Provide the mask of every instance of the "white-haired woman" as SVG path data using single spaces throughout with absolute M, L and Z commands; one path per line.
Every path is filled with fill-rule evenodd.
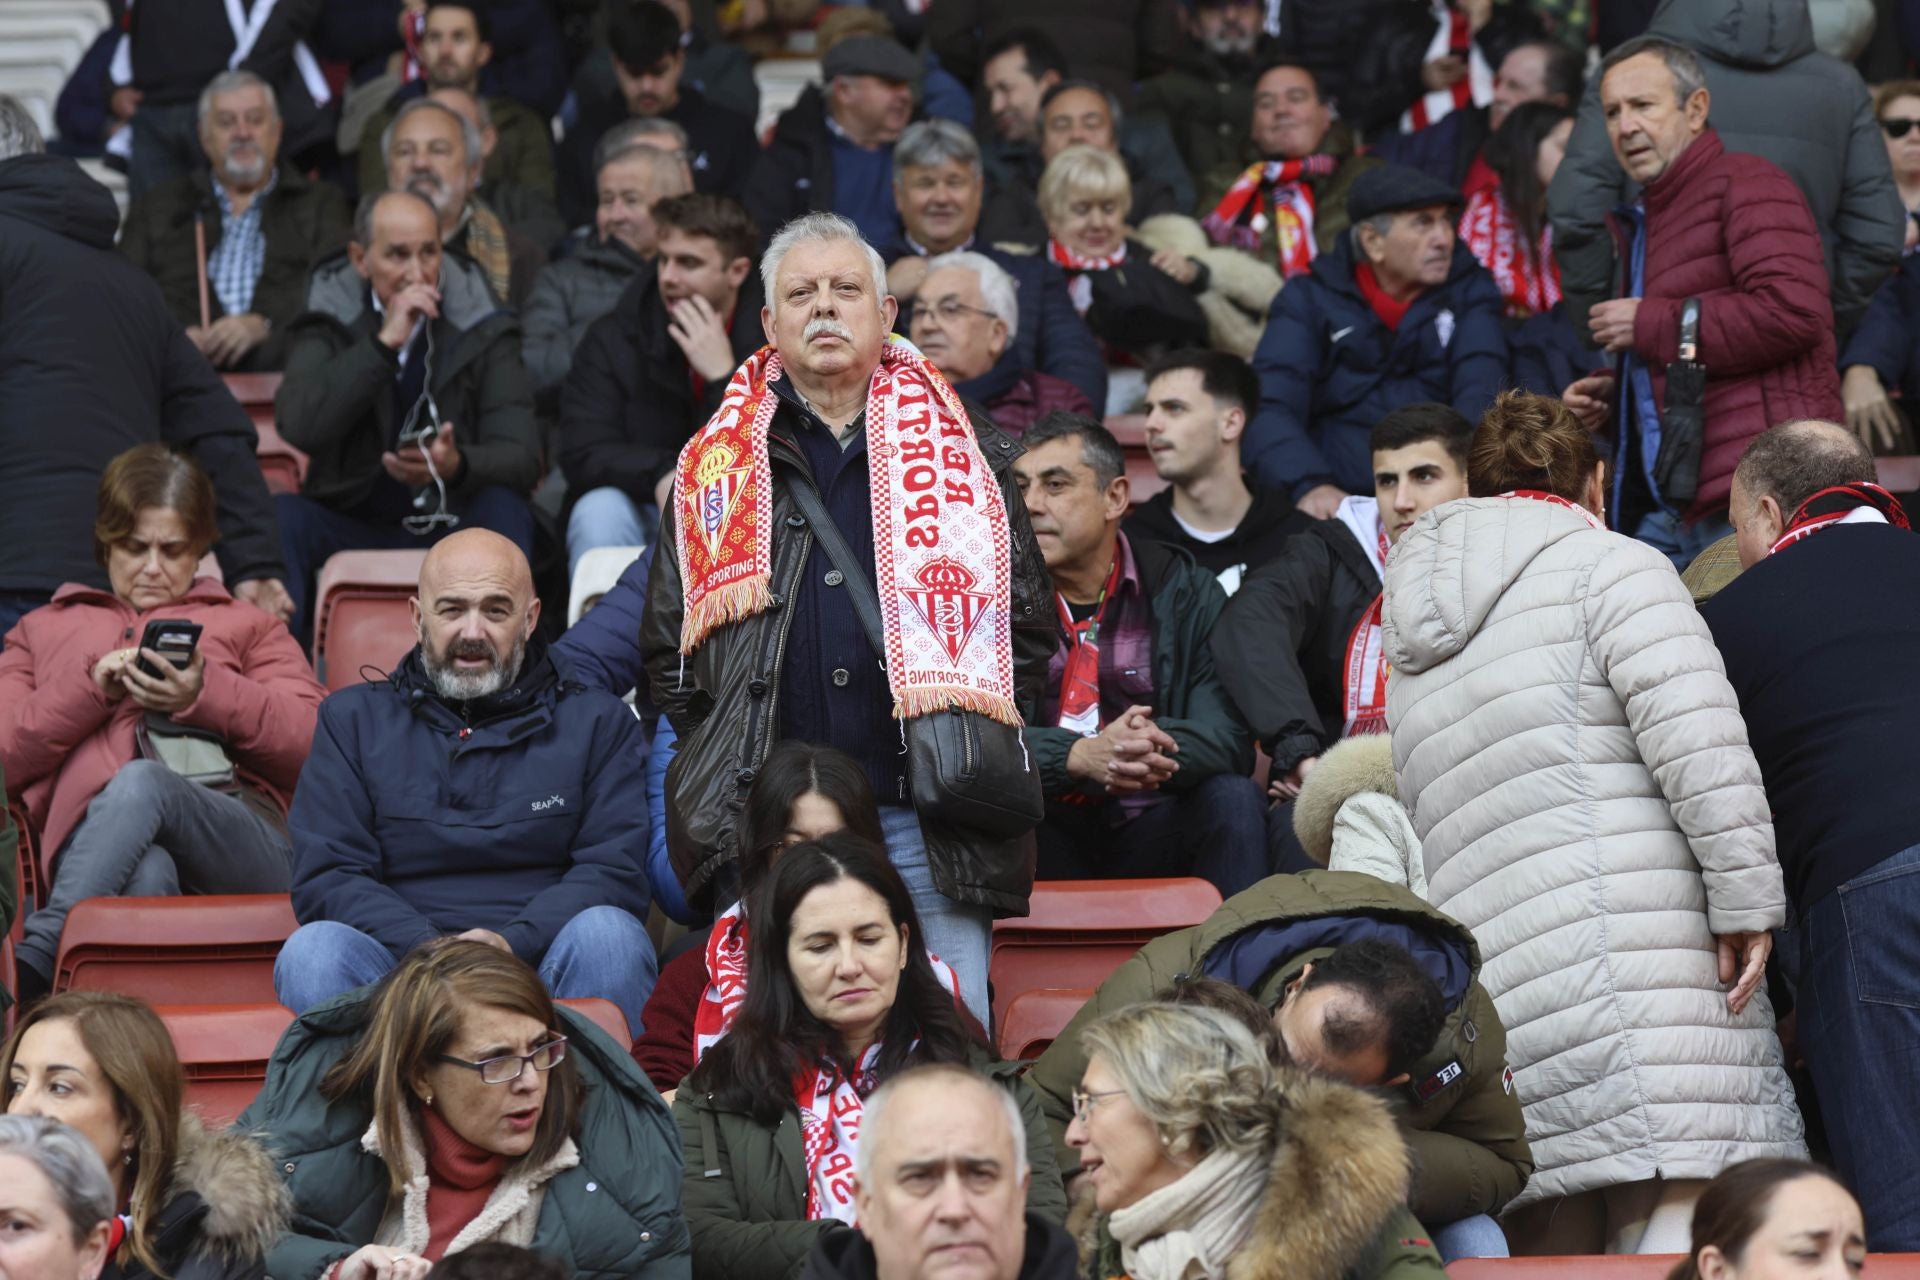
M 1066 274 L 1070 297 L 1097 337 L 1114 353 L 1145 360 L 1166 349 L 1206 345 L 1209 327 L 1197 297 L 1208 287 L 1207 273 L 1196 260 L 1176 255 L 1156 259 L 1150 250 L 1132 238 L 1128 218 L 1132 187 L 1124 163 L 1116 154 L 1076 144 L 1059 152 L 1046 168 L 1039 185 L 1039 204 L 1049 230 L 1048 253 Z
M 1089 1056 L 1066 1141 L 1076 1149 L 1099 1216 L 1097 1230 L 1083 1236 L 1091 1280 L 1221 1280 L 1231 1274 L 1234 1280 L 1403 1280 L 1439 1272 L 1439 1259 L 1405 1205 L 1411 1159 L 1385 1102 L 1348 1085 L 1272 1067 L 1265 1049 L 1241 1021 L 1214 1008 L 1154 1002 L 1128 1006 L 1086 1027 L 1081 1040 Z
M 0 1116 L 0 1275 L 12 1280 L 96 1280 L 108 1258 L 115 1226 L 112 1189 L 104 1165 L 88 1140 L 70 1127 L 42 1116 Z

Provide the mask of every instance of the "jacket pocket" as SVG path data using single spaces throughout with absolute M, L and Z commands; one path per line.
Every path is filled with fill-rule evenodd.
M 1909 850 L 1888 860 L 1901 865 L 1882 865 L 1859 876 L 1837 889 L 1858 996 L 1862 1002 L 1920 1010 L 1920 986 L 1913 975 L 1920 970 L 1920 935 L 1911 924 L 1920 907 L 1920 850 Z

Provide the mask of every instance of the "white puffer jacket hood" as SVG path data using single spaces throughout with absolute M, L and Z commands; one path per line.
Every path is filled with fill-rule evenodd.
M 1805 1145 L 1764 991 L 1734 1016 L 1718 977 L 1714 935 L 1772 928 L 1784 921 L 1785 899 L 1766 799 L 1736 699 L 1708 630 L 1671 565 L 1648 546 L 1593 526 L 1584 513 L 1555 503 L 1497 497 L 1450 502 L 1421 517 L 1389 556 L 1383 612 L 1389 719 L 1400 794 L 1421 840 L 1432 905 L 1471 928 L 1483 952 L 1482 978 L 1509 1032 L 1509 1055 L 1538 1169 L 1516 1204 L 1655 1177 L 1706 1178 L 1745 1158 L 1798 1155 Z

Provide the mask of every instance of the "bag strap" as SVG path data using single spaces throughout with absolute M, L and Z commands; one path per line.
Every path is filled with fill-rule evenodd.
M 842 575 L 853 610 L 883 668 L 886 660 L 886 648 L 877 592 L 872 578 L 848 545 L 813 484 L 805 478 L 796 476 L 789 487 L 795 502 L 811 526 L 815 537 Z

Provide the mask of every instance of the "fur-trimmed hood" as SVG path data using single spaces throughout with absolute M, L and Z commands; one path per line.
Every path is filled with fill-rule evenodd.
M 1411 1180 L 1412 1161 L 1387 1102 L 1373 1094 L 1338 1082 L 1292 1071 L 1281 1071 L 1279 1087 L 1289 1103 L 1279 1140 L 1266 1169 L 1267 1184 L 1249 1233 L 1220 1280 L 1369 1280 L 1379 1270 L 1383 1233 L 1403 1212 Z M 1077 1199 L 1068 1222 L 1081 1246 L 1083 1273 L 1104 1280 L 1123 1275 L 1118 1245 L 1108 1232 L 1106 1219 L 1092 1211 L 1090 1194 Z
M 1399 798 L 1390 737 L 1381 733 L 1342 740 L 1323 754 L 1308 775 L 1294 806 L 1293 825 L 1306 854 L 1331 869 L 1360 872 L 1408 888 L 1424 900 L 1429 895 L 1420 839 Z
M 229 1263 L 260 1261 L 290 1222 L 291 1202 L 287 1187 L 270 1153 L 252 1136 L 236 1129 L 211 1130 L 191 1113 L 182 1115 L 179 1145 L 168 1201 L 190 1194 L 198 1196 L 208 1208 L 200 1222 L 196 1251 Z
M 1208 319 L 1212 345 L 1249 360 L 1260 340 L 1271 303 L 1283 285 L 1277 268 L 1239 249 L 1212 245 L 1198 221 L 1180 214 L 1162 214 L 1145 220 L 1135 233 L 1141 243 L 1154 250 L 1173 249 L 1201 263 L 1208 271 L 1207 287 L 1198 300 Z

